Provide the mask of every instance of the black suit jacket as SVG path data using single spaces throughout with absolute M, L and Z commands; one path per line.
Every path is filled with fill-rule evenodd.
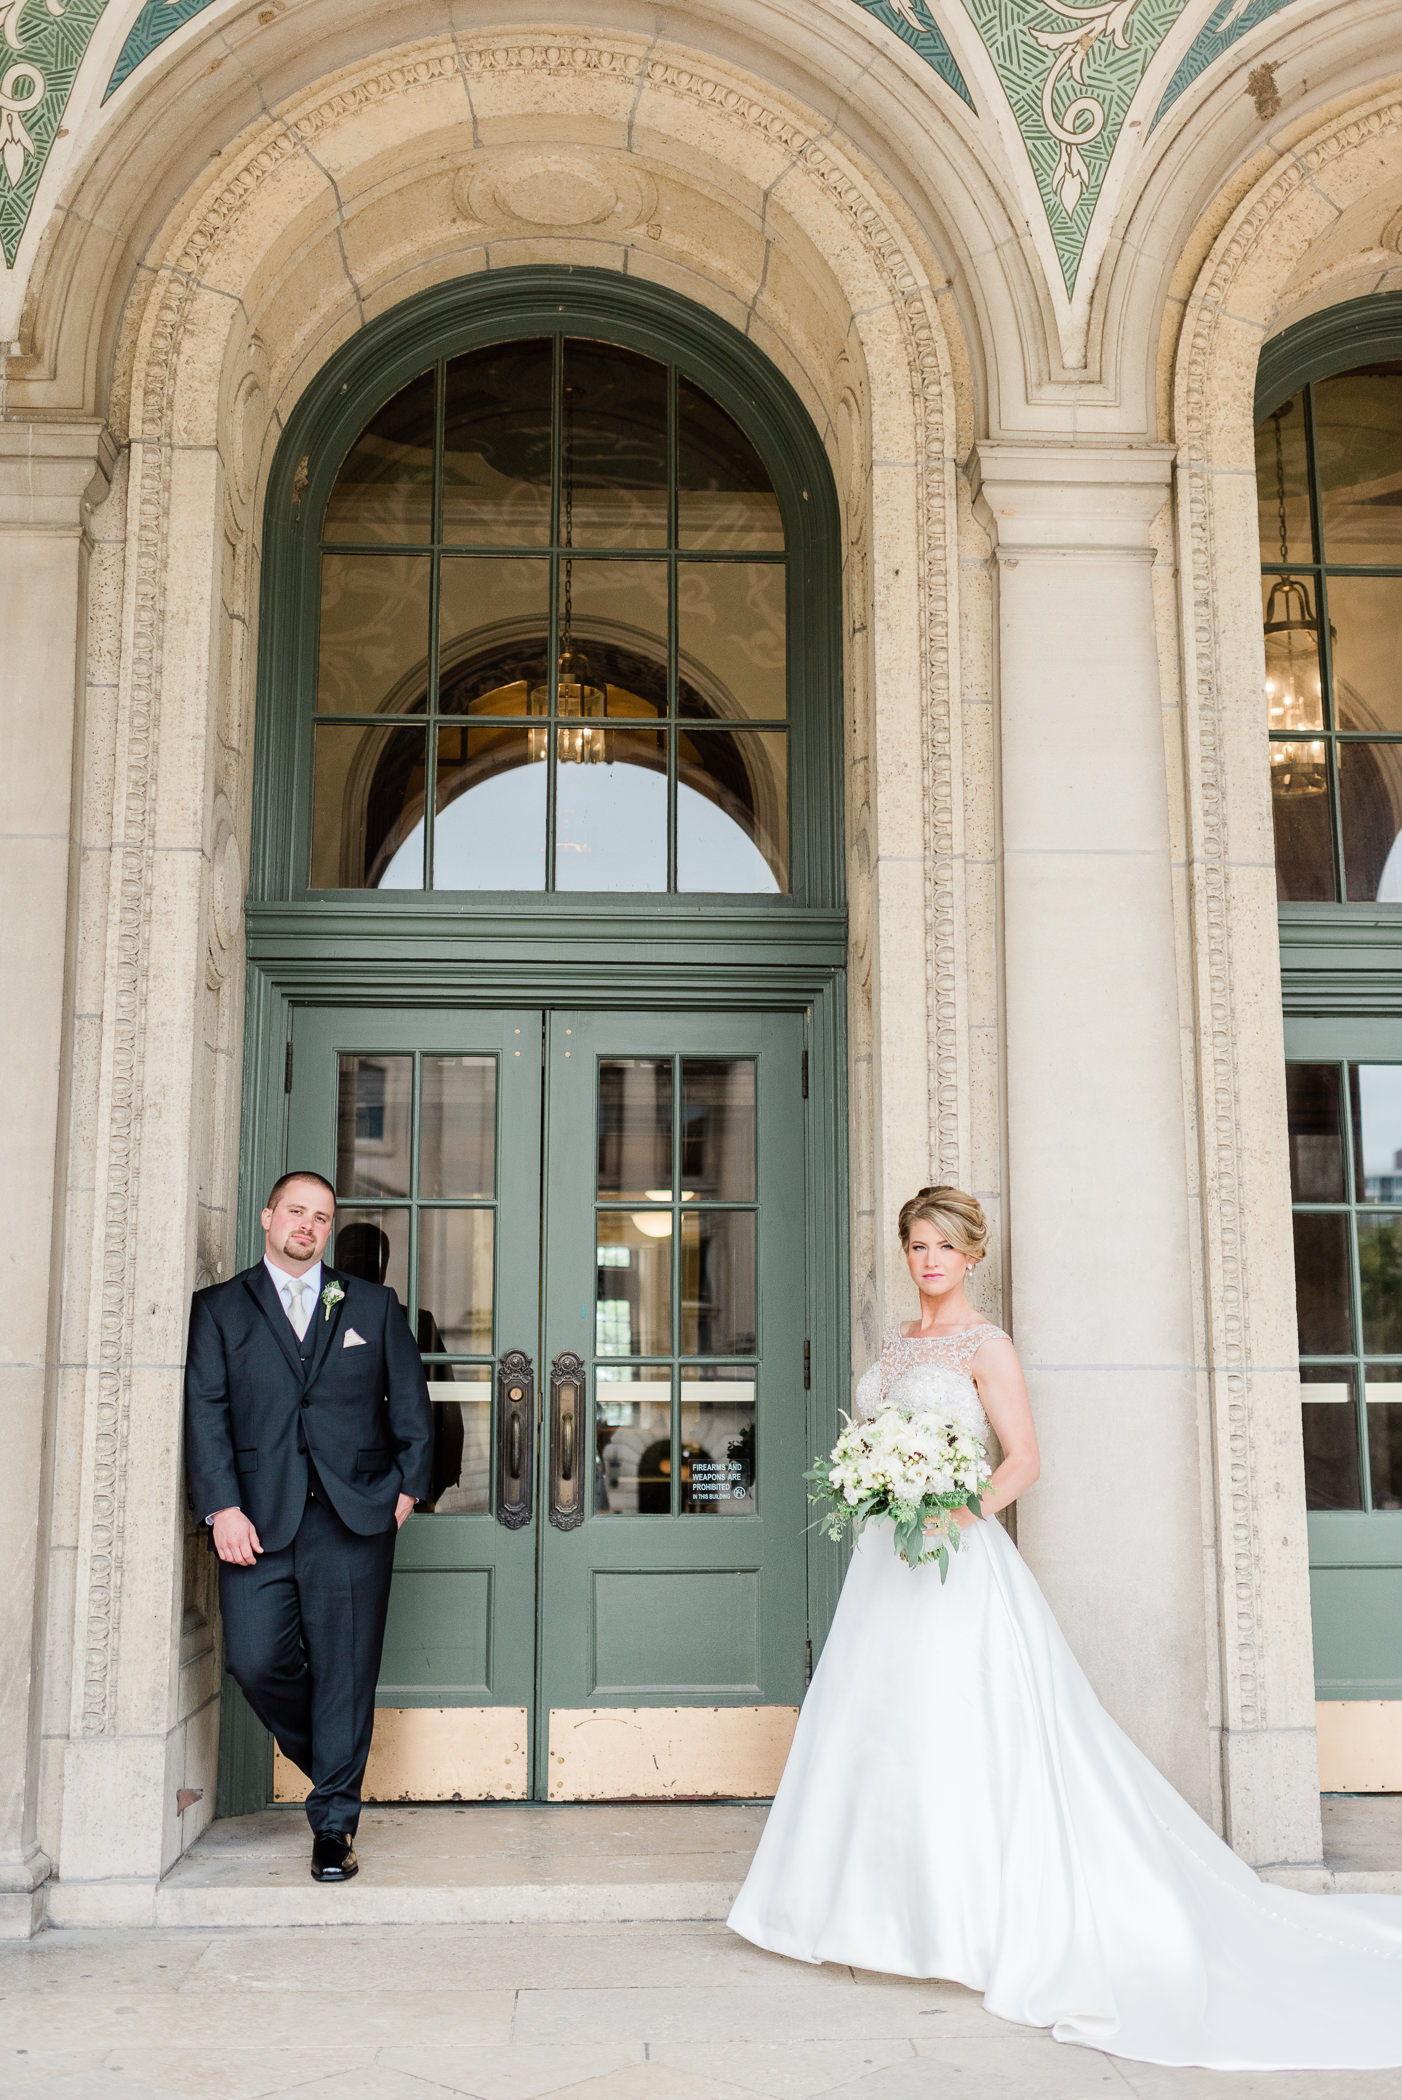
M 251 1518 L 265 1552 L 290 1544 L 307 1503 L 309 1451 L 328 1499 L 350 1530 L 368 1536 L 392 1528 L 399 1493 L 425 1498 L 430 1489 L 432 1414 L 422 1362 L 398 1299 L 387 1287 L 322 1266 L 322 1289 L 334 1281 L 345 1294 L 328 1314 L 319 1299 L 312 1313 L 307 1361 L 263 1261 L 225 1283 L 197 1292 L 193 1298 L 185 1380 L 186 1464 L 197 1518 L 237 1505 Z M 353 1332 L 364 1345 L 346 1345 Z

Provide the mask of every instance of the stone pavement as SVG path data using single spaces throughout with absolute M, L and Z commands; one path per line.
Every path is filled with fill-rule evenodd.
M 808 1969 L 758 1953 L 714 1921 L 617 1924 L 286 1927 L 276 1931 L 65 1931 L 0 1946 L 0 2092 L 6 2100 L 242 2100 L 296 2095 L 296 2100 L 537 2100 L 755 2100 L 837 2095 L 847 2100 L 1244 2100 L 1399 2100 L 1402 2072 L 1230 2074 L 1124 2064 L 992 2019 L 973 1994 L 952 1985 L 909 1983 L 839 1968 Z

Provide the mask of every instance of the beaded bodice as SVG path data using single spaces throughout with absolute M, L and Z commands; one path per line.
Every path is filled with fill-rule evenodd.
M 891 1407 L 956 1423 L 987 1445 L 989 1425 L 972 1376 L 972 1365 L 980 1347 L 990 1339 L 1007 1337 L 994 1324 L 981 1321 L 947 1334 L 907 1337 L 897 1325 L 884 1334 L 880 1360 L 863 1373 L 856 1385 L 853 1418 L 860 1423 Z

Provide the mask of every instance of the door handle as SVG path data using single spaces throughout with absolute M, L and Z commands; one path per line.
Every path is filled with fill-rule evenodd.
M 571 1531 L 583 1521 L 585 1511 L 581 1470 L 576 1463 L 587 1400 L 583 1360 L 575 1353 L 566 1351 L 555 1357 L 550 1369 L 551 1407 L 551 1469 L 549 1519 L 554 1528 Z
M 497 1383 L 497 1521 L 508 1528 L 519 1529 L 529 1523 L 533 1512 L 534 1370 L 530 1357 L 521 1350 L 509 1350 L 500 1358 Z

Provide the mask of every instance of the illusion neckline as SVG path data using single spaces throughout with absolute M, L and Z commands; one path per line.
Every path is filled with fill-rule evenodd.
M 933 1333 L 907 1335 L 904 1330 L 904 1322 L 898 1322 L 896 1331 L 897 1337 L 902 1340 L 939 1341 L 956 1338 L 986 1327 L 993 1327 L 994 1323 L 985 1319 L 979 1319 L 957 1328 Z

